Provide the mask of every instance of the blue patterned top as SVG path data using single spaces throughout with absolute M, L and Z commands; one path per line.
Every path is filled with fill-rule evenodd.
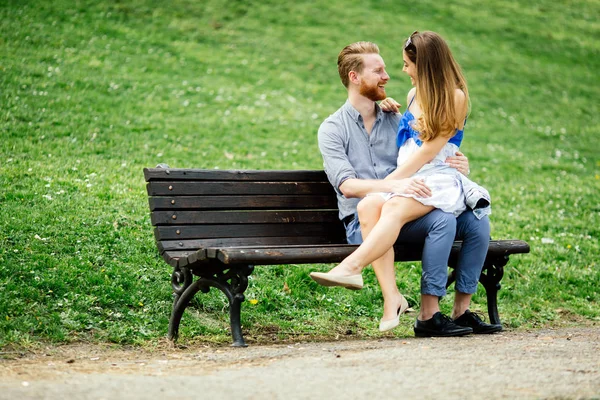
M 418 138 L 419 136 L 419 132 L 413 129 L 412 125 L 414 124 L 415 118 L 413 114 L 407 109 L 403 115 L 400 121 L 397 136 L 397 144 L 398 148 L 402 147 L 402 146 L 408 139 L 412 138 L 419 147 L 422 145 L 422 141 Z M 464 126 L 461 130 L 457 129 L 455 135 L 447 142 L 454 144 L 458 147 L 460 147 L 463 138 L 464 130 Z

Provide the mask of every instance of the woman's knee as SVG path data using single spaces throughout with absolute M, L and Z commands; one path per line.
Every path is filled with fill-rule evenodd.
M 386 217 L 392 218 L 397 221 L 401 221 L 407 218 L 411 211 L 407 209 L 408 204 L 405 197 L 396 196 L 388 200 L 382 207 L 382 214 L 385 214 Z
M 360 201 L 357 206 L 357 213 L 361 224 L 366 224 L 368 225 L 376 223 L 380 216 L 381 212 L 381 208 L 383 204 L 383 199 L 379 198 L 376 196 L 367 196 Z

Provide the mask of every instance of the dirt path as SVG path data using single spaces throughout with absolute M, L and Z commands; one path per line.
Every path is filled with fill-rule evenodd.
M 66 346 L 49 349 L 44 353 L 13 359 L 0 359 L 0 399 L 223 399 L 305 399 L 336 398 L 353 399 L 374 398 L 378 399 L 507 398 L 537 399 L 541 398 L 600 399 L 600 325 L 590 327 L 524 332 L 507 332 L 490 336 L 474 336 L 444 339 L 392 339 L 253 346 L 245 349 L 204 347 L 181 349 L 160 348 L 152 351 L 113 349 L 96 346 Z

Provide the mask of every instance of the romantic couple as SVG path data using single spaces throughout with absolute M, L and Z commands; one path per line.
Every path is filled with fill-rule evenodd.
M 383 293 L 384 307 L 379 329 L 384 332 L 398 326 L 400 317 L 409 307 L 396 284 L 393 243 L 423 244 L 420 311 L 415 322 L 414 331 L 416 336 L 460 336 L 472 333 L 481 334 L 502 331 L 502 325 L 487 324 L 469 310 L 472 295 L 476 290 L 488 248 L 490 233 L 488 215 L 490 211 L 490 197 L 486 190 L 467 178 L 469 167 L 467 158 L 459 151 L 469 107 L 469 97 L 466 81 L 446 42 L 435 32 L 414 32 L 405 42 L 403 48 L 404 72 L 410 77 L 413 87 L 407 95 L 407 108 L 403 115 L 398 114 L 400 104 L 386 97 L 385 86 L 390 78 L 376 43 L 360 42 L 346 46 L 338 56 L 339 75 L 348 92 L 348 99 L 343 106 L 321 124 L 318 134 L 319 147 L 323 157 L 325 171 L 337 194 L 340 217 L 346 229 L 348 244 L 362 244 L 337 266 L 326 273 L 312 272 L 311 277 L 321 285 L 362 289 L 362 270 L 371 263 Z M 438 299 L 446 294 L 448 260 L 454 240 L 463 240 L 456 267 L 455 298 L 451 317 L 441 314 Z

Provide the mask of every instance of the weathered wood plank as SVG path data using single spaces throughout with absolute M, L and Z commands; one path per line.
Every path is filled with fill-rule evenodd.
M 218 224 L 192 225 L 164 226 L 159 226 L 155 228 L 155 236 L 157 240 L 177 240 L 196 239 L 219 238 L 246 237 L 251 237 L 260 236 L 264 237 L 283 236 L 310 236 L 314 235 L 321 236 L 325 235 L 338 238 L 345 241 L 345 232 L 341 223 L 304 223 L 282 224 L 230 224 L 226 225 Z
M 304 223 L 339 223 L 338 212 L 333 210 L 317 211 L 292 210 L 288 211 L 185 211 L 156 211 L 151 213 L 151 220 L 153 226 L 164 225 L 207 224 L 252 224 L 271 223 L 275 224 Z
M 324 171 L 314 170 L 214 170 L 192 169 L 164 168 L 144 168 L 145 181 L 168 180 L 181 180 L 190 181 L 197 180 L 230 181 L 328 181 Z
M 202 261 L 207 262 L 206 252 L 205 248 L 200 250 L 174 251 L 163 251 L 162 254 L 163 258 L 167 263 L 173 267 L 182 267 L 192 263 L 196 263 Z
M 528 243 L 524 241 L 520 240 L 492 240 L 489 244 L 488 252 L 488 256 L 494 256 L 516 254 L 525 254 L 530 252 L 530 247 Z
M 334 245 L 300 246 L 273 246 L 265 247 L 251 246 L 219 248 L 207 248 L 207 258 L 215 258 L 225 264 L 241 264 L 264 265 L 286 264 L 291 263 L 297 264 L 328 263 L 340 262 L 352 252 L 357 246 L 353 245 Z M 490 241 L 488 257 L 492 257 L 529 252 L 529 246 L 526 242 L 517 240 Z M 402 262 L 417 261 L 421 260 L 422 246 L 416 245 L 396 244 L 394 248 L 395 252 L 395 261 Z M 456 256 L 462 246 L 462 242 L 457 241 L 453 245 L 451 256 Z
M 274 246 L 290 244 L 305 245 L 312 245 L 331 244 L 334 239 L 330 236 L 319 236 L 297 237 L 277 236 L 279 237 L 251 237 L 229 238 L 196 239 L 188 240 L 175 241 L 167 240 L 161 241 L 157 243 L 161 251 L 184 250 L 191 250 L 212 247 L 249 246 Z
M 213 182 L 181 181 L 156 181 L 147 184 L 147 191 L 149 196 L 172 196 L 187 195 L 191 196 L 212 195 L 325 195 L 323 194 L 331 195 L 333 191 L 332 187 L 327 181 L 323 182 L 235 182 L 217 181 Z
M 214 209 L 219 210 L 256 209 L 337 209 L 337 200 L 332 190 L 331 195 L 258 195 L 240 196 L 236 195 L 230 196 L 179 196 L 149 197 L 150 211 L 165 210 L 207 210 Z

